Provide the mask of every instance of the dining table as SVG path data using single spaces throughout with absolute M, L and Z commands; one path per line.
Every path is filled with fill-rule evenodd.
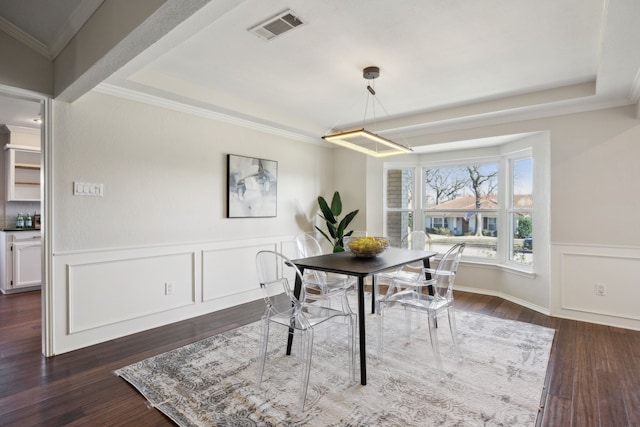
M 296 259 L 291 261 L 302 272 L 308 269 L 357 277 L 358 284 L 357 291 L 359 343 L 360 376 L 362 385 L 366 385 L 367 381 L 366 364 L 366 342 L 364 285 L 365 277 L 373 274 L 371 312 L 375 313 L 376 286 L 375 281 L 375 274 L 400 267 L 404 265 L 422 260 L 424 268 L 430 268 L 430 258 L 435 256 L 438 252 L 393 248 L 388 248 L 385 252 L 373 257 L 358 257 L 353 253 L 348 251 L 326 254 L 318 256 Z M 301 278 L 296 276 L 294 291 L 295 298 L 300 297 L 302 287 Z M 291 354 L 293 331 L 289 332 L 287 346 L 287 355 Z

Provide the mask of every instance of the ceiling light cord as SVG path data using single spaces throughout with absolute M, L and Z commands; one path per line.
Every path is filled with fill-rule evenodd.
M 373 112 L 373 127 L 377 132 L 377 124 L 375 112 L 375 104 L 377 104 L 383 112 L 386 117 L 390 119 L 390 115 L 384 106 L 376 95 L 375 88 L 368 86 L 367 85 L 367 89 L 370 93 L 372 90 L 372 100 L 373 104 L 372 108 Z M 399 136 L 403 143 L 403 145 L 411 149 L 411 147 L 406 141 L 401 132 Z M 375 85 L 375 81 L 372 81 L 372 84 Z M 363 125 L 364 128 L 364 122 Z
M 360 129 L 345 131 L 333 134 L 325 134 L 322 138 L 326 141 L 362 153 L 379 158 L 400 154 L 414 152 L 411 148 L 390 140 L 365 129 L 368 113 L 371 108 L 373 119 L 373 126 L 377 125 L 376 112 L 376 102 L 388 117 L 388 112 L 377 98 L 373 80 L 377 78 L 380 74 L 380 69 L 377 67 L 368 67 L 363 70 L 363 77 L 369 81 L 366 87 L 367 91 L 363 121 L 363 127 Z
M 365 103 L 364 115 L 363 120 L 362 127 L 365 128 L 366 126 L 368 112 L 371 105 L 372 117 L 372 128 L 375 132 L 377 125 L 375 107 L 376 102 L 381 103 L 376 97 L 375 85 L 375 81 L 373 79 L 369 79 L 370 83 L 366 86 L 367 92 Z

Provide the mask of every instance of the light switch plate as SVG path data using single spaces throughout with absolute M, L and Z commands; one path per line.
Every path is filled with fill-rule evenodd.
M 73 191 L 73 195 L 84 196 L 103 197 L 103 184 L 99 183 L 92 183 L 74 182 Z

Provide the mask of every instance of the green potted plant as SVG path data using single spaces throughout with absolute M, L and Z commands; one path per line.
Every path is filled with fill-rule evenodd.
M 337 190 L 333 195 L 330 207 L 326 200 L 321 196 L 318 197 L 318 202 L 321 212 L 317 214 L 325 221 L 329 235 L 316 226 L 315 228 L 329 241 L 333 248 L 333 252 L 344 252 L 344 246 L 343 238 L 352 234 L 353 230 L 345 232 L 347 227 L 357 214 L 359 210 L 352 211 L 339 221 L 339 217 L 342 212 L 342 204 L 340 195 Z

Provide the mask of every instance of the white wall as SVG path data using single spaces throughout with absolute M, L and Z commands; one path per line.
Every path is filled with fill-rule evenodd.
M 59 353 L 262 297 L 254 273 L 254 255 L 260 249 L 277 249 L 295 257 L 291 240 L 297 232 L 311 230 L 317 208 L 316 197 L 333 193 L 333 150 L 309 144 L 285 140 L 273 135 L 96 93 L 89 93 L 72 104 L 54 101 L 53 150 L 54 232 L 53 245 L 54 352 Z M 228 153 L 270 159 L 278 162 L 278 212 L 276 218 L 226 219 L 226 157 Z M 72 196 L 73 181 L 104 184 L 104 197 Z M 175 295 L 164 296 L 164 282 L 175 282 Z
M 640 175 L 637 160 L 640 156 L 640 123 L 636 116 L 634 106 L 623 107 L 449 132 L 424 136 L 418 143 L 425 144 L 455 141 L 529 132 L 548 132 L 550 139 L 549 153 L 550 163 L 550 195 L 549 199 L 550 225 L 549 277 L 532 279 L 499 270 L 462 265 L 457 283 L 480 292 L 496 294 L 557 316 L 602 323 L 640 330 L 639 314 L 629 312 L 627 300 L 638 298 L 637 276 L 628 273 L 636 271 L 640 262 L 640 227 L 635 226 L 635 217 L 640 208 L 640 199 L 634 194 Z M 377 173 L 371 173 L 367 180 L 367 195 L 377 200 L 367 200 L 368 207 L 382 211 L 382 184 Z M 608 286 L 608 295 L 594 299 L 596 281 L 604 281 Z M 568 253 L 585 255 L 588 262 L 577 263 Z M 380 170 L 379 161 L 368 160 L 371 169 Z M 628 218 L 627 226 L 619 226 L 619 217 Z M 615 254 L 615 262 L 610 262 L 612 250 Z M 619 251 L 625 252 L 624 256 L 618 256 Z
M 340 191 L 341 199 L 343 203 L 343 213 L 341 219 L 346 214 L 354 210 L 358 209 L 359 211 L 348 229 L 356 231 L 366 231 L 372 233 L 367 227 L 367 219 L 368 211 L 366 207 L 366 161 L 366 157 L 361 154 L 351 150 L 339 149 L 334 149 L 335 156 L 334 161 L 334 173 L 336 190 Z

